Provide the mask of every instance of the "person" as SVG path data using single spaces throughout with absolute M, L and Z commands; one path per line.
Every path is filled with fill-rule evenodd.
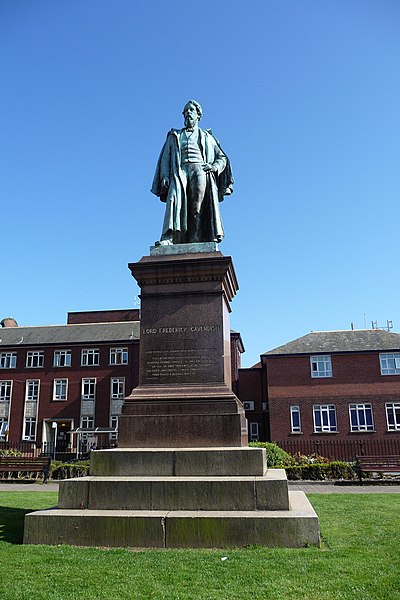
M 161 237 L 155 245 L 167 245 L 185 243 L 220 242 L 225 235 L 220 214 L 219 203 L 227 195 L 233 193 L 233 178 L 229 160 L 211 131 L 199 128 L 198 124 L 202 116 L 202 108 L 196 100 L 189 100 L 183 110 L 184 128 L 180 130 L 173 129 L 168 133 L 158 161 L 151 191 L 163 201 L 166 205 Z

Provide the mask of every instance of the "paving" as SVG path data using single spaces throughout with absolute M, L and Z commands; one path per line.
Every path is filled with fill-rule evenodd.
M 356 482 L 336 482 L 314 481 L 288 481 L 289 491 L 302 491 L 307 494 L 326 493 L 350 493 L 354 494 L 377 493 L 400 493 L 400 482 L 388 482 L 384 484 L 374 483 L 364 483 L 360 485 Z M 5 482 L 0 484 L 0 491 L 27 491 L 48 492 L 53 491 L 58 492 L 59 486 L 59 482 L 48 482 L 47 484 L 37 483 L 19 483 Z
M 307 494 L 326 494 L 337 493 L 341 494 L 346 493 L 354 494 L 379 493 L 400 493 L 400 481 L 397 483 L 389 482 L 382 484 L 376 482 L 359 484 L 358 482 L 336 482 L 314 481 L 288 481 L 289 491 L 302 491 Z

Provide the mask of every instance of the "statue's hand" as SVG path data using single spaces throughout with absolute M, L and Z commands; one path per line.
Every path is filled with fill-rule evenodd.
M 217 170 L 215 166 L 208 164 L 210 163 L 204 163 L 202 169 L 207 173 L 215 172 Z
M 169 178 L 167 177 L 163 177 L 161 183 L 162 187 L 168 189 L 169 187 L 169 183 L 170 185 Z

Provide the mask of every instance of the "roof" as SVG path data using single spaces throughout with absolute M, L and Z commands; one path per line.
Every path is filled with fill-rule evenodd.
M 125 322 L 120 322 L 81 324 L 55 325 L 27 327 L 0 328 L 0 347 L 11 346 L 19 346 L 42 345 L 50 344 L 55 345 L 82 343 L 119 342 L 139 339 L 140 333 L 140 321 L 127 321 Z
M 313 332 L 264 353 L 260 356 L 277 355 L 326 353 L 347 352 L 361 352 L 391 350 L 400 350 L 400 334 L 375 329 L 373 330 L 354 330 Z

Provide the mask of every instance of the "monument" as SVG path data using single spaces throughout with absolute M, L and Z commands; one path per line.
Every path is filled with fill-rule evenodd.
M 170 132 L 160 154 L 152 189 L 167 205 L 160 240 L 137 262 L 128 265 L 141 290 L 141 318 L 139 383 L 126 399 L 120 419 L 118 449 L 91 452 L 90 476 L 61 482 L 58 509 L 26 515 L 24 543 L 70 544 L 96 546 L 167 547 L 224 547 L 257 544 L 267 546 L 300 546 L 319 543 L 318 518 L 302 491 L 289 493 L 285 471 L 268 469 L 264 449 L 247 447 L 247 427 L 242 404 L 232 391 L 229 317 L 231 301 L 239 288 L 231 258 L 223 255 L 217 245 L 224 236 L 219 205 L 224 196 L 232 192 L 233 182 L 229 159 L 212 133 L 197 126 L 203 110 L 196 101 L 190 100 L 183 109 L 185 128 Z

